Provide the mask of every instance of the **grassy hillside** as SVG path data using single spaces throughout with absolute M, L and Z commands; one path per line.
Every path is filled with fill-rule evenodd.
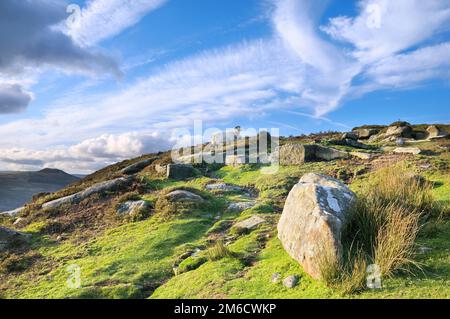
M 109 167 L 58 193 L 30 204 L 20 230 L 32 234 L 32 243 L 0 257 L 0 296 L 4 298 L 412 298 L 450 298 L 450 188 L 449 153 L 439 148 L 437 142 L 425 142 L 424 147 L 434 150 L 433 155 L 405 156 L 382 155 L 375 160 L 368 161 L 352 159 L 327 162 L 314 162 L 296 166 L 284 166 L 274 175 L 263 174 L 260 166 L 223 167 L 187 181 L 170 180 L 157 174 L 151 166 L 140 173 L 131 188 L 91 199 L 73 206 L 51 211 L 43 211 L 38 207 L 43 201 L 76 191 L 88 185 L 120 175 L 118 170 L 139 159 Z M 391 277 L 383 279 L 383 288 L 347 295 L 323 282 L 312 279 L 285 251 L 277 237 L 276 226 L 288 192 L 304 173 L 313 172 L 322 173 L 345 180 L 357 194 L 363 194 L 370 180 L 382 169 L 400 163 L 404 164 L 412 173 L 421 175 L 434 183 L 432 192 L 435 201 L 443 205 L 444 215 L 429 220 L 424 226 L 415 245 L 432 249 L 414 256 L 421 265 L 422 271 L 397 272 Z M 130 196 L 143 199 L 153 207 L 150 216 L 131 220 L 118 215 L 115 211 L 116 205 Z M 160 199 L 172 189 L 188 189 L 201 195 L 206 199 L 204 203 L 173 208 Z M 266 219 L 264 223 L 251 232 L 240 232 L 233 225 L 237 222 L 256 215 Z M 242 187 L 244 191 L 208 191 L 204 186 L 213 182 L 224 182 Z M 297 275 L 300 283 L 292 289 L 284 287 L 280 281 L 274 283 L 271 278 L 278 273 L 281 280 L 290 275 Z M 241 212 L 227 210 L 228 203 L 256 201 L 256 206 Z M 80 269 L 82 287 L 72 288 L 67 283 L 74 265 Z M 12 228 L 12 220 L 4 219 L 0 224 Z

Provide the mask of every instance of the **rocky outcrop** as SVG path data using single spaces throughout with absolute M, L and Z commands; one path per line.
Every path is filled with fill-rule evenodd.
M 431 139 L 446 138 L 444 137 L 448 136 L 448 133 L 437 126 L 436 125 L 432 125 L 427 128 L 428 136 L 428 138 Z
M 18 244 L 26 243 L 29 239 L 30 235 L 19 232 L 16 231 L 5 227 L 0 226 L 0 252 L 5 250 L 12 246 L 14 246 Z
M 15 217 L 19 215 L 24 209 L 24 207 L 20 207 L 18 208 L 13 210 L 7 211 L 0 213 L 0 216 Z
M 189 178 L 194 177 L 198 175 L 198 171 L 191 165 L 187 164 L 169 164 L 167 167 L 167 178 L 169 178 L 179 180 L 183 180 Z
M 411 138 L 413 130 L 412 130 L 411 126 L 407 125 L 403 125 L 405 126 L 389 126 L 385 134 L 384 133 L 384 138 L 395 137 Z
M 330 258 L 340 261 L 342 256 L 341 231 L 351 207 L 355 199 L 354 193 L 344 184 L 338 180 L 322 175 L 310 173 L 303 176 L 290 192 L 286 201 L 278 226 L 278 236 L 288 254 L 302 265 L 307 273 L 316 278 L 321 278 L 320 263 L 325 254 Z
M 264 219 L 256 215 L 249 218 L 239 222 L 234 225 L 235 228 L 246 230 L 252 230 L 256 228 L 260 225 L 266 221 Z
M 358 135 L 358 139 L 368 139 L 372 136 L 378 134 L 380 131 L 380 129 L 372 128 L 359 128 L 352 131 Z
M 155 170 L 158 174 L 165 175 L 167 174 L 167 165 L 156 164 L 155 166 Z
M 314 144 L 308 145 L 310 144 L 287 144 L 282 146 L 278 149 L 279 163 L 282 165 L 300 165 L 304 163 L 319 160 L 324 160 L 328 161 L 336 159 L 345 158 L 349 157 L 349 153 L 330 148 Z
M 153 163 L 157 158 L 149 158 L 151 159 L 146 159 L 133 164 L 128 166 L 121 170 L 121 173 L 126 175 L 130 175 L 135 174 L 141 171 L 145 168 Z
M 146 201 L 142 200 L 137 200 L 139 201 L 127 201 L 123 203 L 120 204 L 117 210 L 118 213 L 120 214 L 133 215 L 138 213 L 143 210 L 151 208 L 150 207 L 150 206 Z
M 169 193 L 165 196 L 169 201 L 174 202 L 201 202 L 205 200 L 200 196 L 191 192 L 184 190 L 176 190 Z
M 357 133 L 355 132 L 346 132 L 341 135 L 341 140 L 351 139 L 352 140 L 358 140 L 358 136 L 359 137 Z
M 422 150 L 416 147 L 399 147 L 397 148 L 396 148 L 392 151 L 396 154 L 407 154 L 418 155 L 422 153 Z
M 57 199 L 43 204 L 42 208 L 46 209 L 50 209 L 57 208 L 63 205 L 68 204 L 74 204 L 79 202 L 85 199 L 94 194 L 104 193 L 104 192 L 117 190 L 129 185 L 132 179 L 128 178 L 121 177 L 116 179 L 95 184 L 78 193 Z

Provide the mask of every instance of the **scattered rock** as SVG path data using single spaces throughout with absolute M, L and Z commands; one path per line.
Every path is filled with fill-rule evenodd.
M 281 275 L 280 273 L 276 273 L 272 275 L 271 280 L 272 283 L 278 283 L 281 279 Z
M 47 209 L 51 209 L 59 207 L 65 204 L 72 204 L 77 203 L 85 199 L 94 194 L 103 193 L 109 191 L 113 191 L 121 188 L 127 186 L 131 182 L 131 178 L 120 177 L 116 179 L 95 184 L 82 191 L 75 194 L 60 198 L 43 204 L 41 208 Z
M 351 152 L 350 155 L 356 157 L 360 159 L 366 160 L 370 160 L 374 158 L 375 156 L 374 154 L 361 152 Z
M 306 271 L 314 278 L 321 278 L 319 266 L 323 254 L 327 253 L 330 257 L 340 261 L 342 257 L 341 231 L 351 207 L 356 197 L 348 187 L 340 181 L 324 175 L 310 173 L 303 176 L 290 192 L 286 201 L 278 226 L 278 236 L 288 254 L 300 263 Z
M 234 192 L 240 192 L 245 190 L 241 187 L 235 185 L 231 185 L 223 183 L 217 183 L 215 184 L 209 184 L 205 186 L 206 189 L 212 191 Z
M 16 219 L 13 224 L 14 226 L 18 226 L 25 221 L 25 219 L 20 217 Z
M 117 210 L 118 213 L 131 215 L 135 214 L 144 209 L 148 209 L 150 206 L 146 201 L 142 200 L 137 200 L 139 201 L 127 201 L 123 203 L 120 204 Z
M 0 216 L 4 216 L 15 217 L 19 215 L 24 209 L 24 207 L 21 207 L 13 210 L 7 211 L 0 213 Z
M 12 245 L 14 245 L 20 243 L 26 243 L 29 239 L 30 235 L 19 232 L 16 231 L 5 227 L 0 226 L 0 251 L 3 251 L 7 249 Z
M 422 152 L 419 148 L 415 147 L 400 147 L 393 150 L 393 152 L 397 154 L 409 154 L 418 155 L 422 153 Z
M 169 200 L 173 202 L 200 202 L 204 200 L 201 196 L 198 195 L 188 191 L 182 190 L 176 190 L 167 194 L 166 197 Z
M 255 206 L 256 204 L 256 202 L 252 201 L 248 202 L 243 202 L 233 203 L 229 205 L 227 209 L 230 211 L 239 212 L 249 209 Z
M 172 179 L 181 180 L 189 178 L 198 175 L 198 172 L 192 165 L 188 164 L 169 164 L 167 167 L 167 177 Z
M 234 227 L 242 229 L 251 230 L 255 229 L 256 228 L 261 224 L 265 222 L 265 219 L 255 215 L 245 220 L 239 222 L 234 225 Z
M 286 277 L 283 281 L 283 285 L 288 288 L 293 288 L 298 285 L 299 277 L 294 275 L 293 275 Z
M 122 173 L 126 175 L 130 175 L 135 174 L 141 171 L 145 168 L 153 163 L 157 158 L 153 158 L 149 159 L 146 159 L 133 164 L 128 166 L 121 170 L 121 174 Z
M 158 174 L 165 175 L 167 174 L 167 165 L 156 164 L 155 166 L 155 170 Z

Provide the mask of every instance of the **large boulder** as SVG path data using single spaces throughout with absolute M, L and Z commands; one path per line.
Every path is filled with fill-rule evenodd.
M 151 159 L 146 159 L 133 164 L 128 166 L 121 170 L 121 174 L 122 173 L 126 175 L 130 175 L 135 174 L 141 171 L 145 168 L 153 163 L 157 158 L 149 158 Z
M 24 243 L 28 241 L 30 236 L 30 235 L 19 232 L 16 231 L 5 227 L 0 226 L 0 252 L 5 250 L 14 245 Z
M 191 165 L 187 164 L 169 164 L 167 167 L 167 177 L 172 179 L 181 180 L 189 178 L 198 175 L 198 171 Z
M 354 193 L 344 184 L 340 181 L 324 175 L 310 173 L 303 176 L 290 192 L 287 198 L 278 226 L 278 236 L 288 254 L 302 265 L 305 271 L 318 280 L 321 276 L 320 266 L 325 254 L 330 258 L 334 258 L 336 262 L 341 261 L 342 257 L 341 231 L 355 198 Z
M 357 134 L 359 139 L 368 139 L 372 136 L 378 134 L 380 131 L 380 129 L 372 128 L 357 128 L 359 129 L 355 129 L 353 132 Z
M 308 162 L 319 160 L 323 160 L 328 161 L 336 159 L 346 158 L 350 157 L 348 153 L 331 148 L 313 144 L 309 145 L 309 144 L 287 144 L 278 148 L 279 163 L 282 165 L 299 165 Z
M 130 183 L 132 179 L 128 178 L 121 177 L 112 180 L 99 183 L 92 185 L 94 186 L 89 187 L 84 190 L 74 194 L 51 201 L 43 204 L 42 208 L 46 209 L 50 209 L 57 208 L 63 205 L 68 204 L 74 204 L 79 202 L 85 199 L 94 194 L 105 193 L 105 192 L 118 190 L 126 186 Z
M 394 137 L 398 137 L 411 138 L 412 136 L 413 129 L 409 125 L 405 125 L 403 126 L 389 126 L 385 134 L 384 135 L 385 138 Z

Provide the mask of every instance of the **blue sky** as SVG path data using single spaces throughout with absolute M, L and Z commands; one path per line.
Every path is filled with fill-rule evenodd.
M 168 149 L 175 143 L 189 143 L 187 136 L 180 136 L 180 130 L 192 130 L 194 120 L 202 120 L 204 128 L 224 129 L 238 125 L 248 128 L 279 128 L 282 135 L 296 135 L 323 130 L 346 131 L 361 124 L 386 124 L 400 119 L 415 123 L 450 123 L 450 0 L 363 0 L 359 1 L 263 0 L 100 0 L 81 1 L 33 0 L 20 2 L 4 0 L 0 5 L 0 84 L 0 170 L 25 170 L 54 167 L 77 173 L 86 173 L 117 161 L 145 153 Z

